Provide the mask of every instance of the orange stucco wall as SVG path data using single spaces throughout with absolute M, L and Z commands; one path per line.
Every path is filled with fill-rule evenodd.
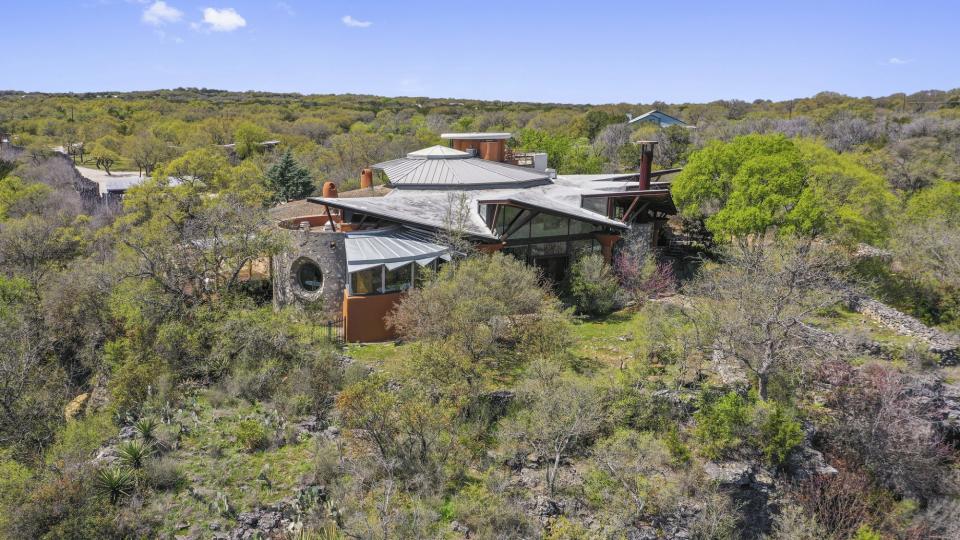
M 343 305 L 344 333 L 347 342 L 374 342 L 391 340 L 397 336 L 394 331 L 387 328 L 384 318 L 393 308 L 403 295 L 403 292 L 366 296 L 350 296 L 345 289 Z

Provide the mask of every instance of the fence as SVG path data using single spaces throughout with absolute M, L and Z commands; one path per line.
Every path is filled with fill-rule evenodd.
M 343 316 L 332 319 L 328 319 L 320 324 L 325 327 L 324 334 L 325 339 L 334 344 L 339 345 L 345 345 L 345 330 Z

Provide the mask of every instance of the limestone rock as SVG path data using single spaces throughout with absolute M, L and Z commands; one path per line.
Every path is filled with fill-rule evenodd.
M 71 400 L 64 409 L 65 420 L 68 422 L 78 417 L 82 414 L 87 403 L 90 397 L 90 393 L 82 393 Z

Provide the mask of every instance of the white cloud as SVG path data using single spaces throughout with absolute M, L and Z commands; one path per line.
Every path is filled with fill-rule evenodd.
M 180 20 L 184 13 L 160 0 L 158 0 L 149 6 L 142 14 L 142 21 L 148 24 L 158 26 L 169 23 L 174 23 Z
M 364 21 L 358 20 L 349 15 L 345 15 L 341 20 L 343 24 L 349 27 L 361 28 L 365 28 L 370 27 L 373 23 L 370 21 Z
M 207 29 L 218 32 L 229 32 L 246 26 L 247 21 L 232 8 L 217 9 L 208 7 L 203 10 L 203 22 Z M 192 27 L 196 29 L 200 26 L 193 23 Z
M 892 57 L 888 60 L 887 64 L 897 65 L 901 65 L 906 64 L 911 62 L 911 60 L 903 59 L 896 57 Z
M 275 3 L 276 7 L 290 16 L 294 16 L 296 14 L 294 9 L 285 1 L 279 1 Z

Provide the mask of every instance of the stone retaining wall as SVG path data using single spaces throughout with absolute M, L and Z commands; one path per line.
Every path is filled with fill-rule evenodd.
M 851 303 L 851 308 L 875 321 L 879 324 L 899 334 L 912 337 L 926 344 L 932 353 L 938 356 L 942 365 L 956 365 L 960 360 L 960 337 L 927 326 L 917 319 L 876 300 L 864 297 L 857 297 Z

